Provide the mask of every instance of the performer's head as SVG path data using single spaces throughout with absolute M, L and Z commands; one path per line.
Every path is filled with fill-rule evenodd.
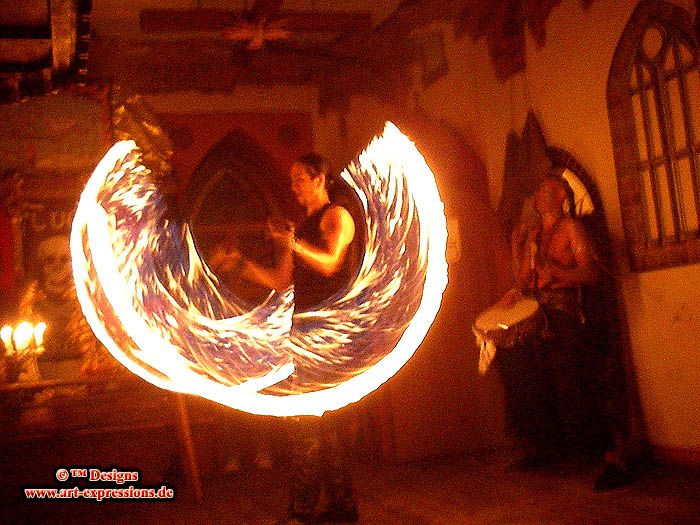
M 290 170 L 291 186 L 292 191 L 298 203 L 307 209 L 312 209 L 329 201 L 328 188 L 327 189 L 329 165 L 327 161 L 321 156 L 315 153 L 309 153 L 300 157 L 295 161 Z
M 536 210 L 542 215 L 548 214 L 560 215 L 564 213 L 564 204 L 569 195 L 569 187 L 567 182 L 560 176 L 554 174 L 550 174 L 540 182 L 534 196 L 534 202 Z

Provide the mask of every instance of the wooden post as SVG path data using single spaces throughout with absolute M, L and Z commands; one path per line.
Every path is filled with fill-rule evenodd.
M 201 483 L 200 473 L 190 427 L 189 418 L 186 407 L 183 394 L 175 393 L 173 395 L 178 416 L 176 425 L 181 447 L 181 452 L 186 474 L 188 481 L 194 492 L 197 501 L 202 503 L 203 493 Z

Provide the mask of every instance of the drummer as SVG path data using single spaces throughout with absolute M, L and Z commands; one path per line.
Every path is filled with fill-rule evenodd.
M 504 384 L 507 411 L 511 425 L 525 450 L 515 467 L 526 470 L 550 465 L 566 455 L 600 451 L 605 445 L 606 433 L 598 416 L 598 407 L 593 395 L 599 366 L 594 355 L 587 348 L 587 336 L 581 309 L 581 286 L 597 280 L 597 264 L 592 242 L 583 224 L 566 213 L 572 203 L 570 186 L 556 173 L 545 178 L 539 185 L 533 197 L 534 213 L 524 216 L 513 231 L 511 244 L 516 287 L 499 302 L 502 306 L 512 303 L 523 294 L 533 296 L 538 300 L 547 320 L 547 332 L 522 343 L 520 348 L 498 352 L 495 359 Z
M 515 297 L 521 292 L 536 296 L 541 304 L 555 303 L 560 307 L 569 309 L 573 313 L 577 313 L 580 307 L 578 295 L 580 285 L 595 283 L 598 275 L 595 252 L 589 235 L 581 221 L 568 215 L 565 210 L 571 208 L 571 191 L 567 182 L 561 177 L 550 175 L 541 182 L 534 195 L 534 204 L 535 214 L 526 215 L 514 228 L 511 240 L 513 263 L 517 285 L 517 293 L 511 293 L 509 298 Z

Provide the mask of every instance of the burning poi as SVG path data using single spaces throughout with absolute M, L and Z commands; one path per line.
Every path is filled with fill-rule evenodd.
M 272 292 L 262 304 L 249 311 L 242 300 L 231 293 L 199 257 L 189 225 L 167 218 L 165 201 L 133 141 L 120 141 L 108 151 L 91 176 L 81 196 L 73 222 L 71 245 L 74 278 L 81 307 L 95 334 L 118 361 L 134 373 L 159 387 L 194 394 L 249 413 L 281 416 L 318 415 L 359 400 L 389 379 L 408 361 L 425 336 L 438 311 L 447 282 L 446 221 L 434 175 L 413 143 L 389 122 L 382 133 L 340 175 L 362 202 L 366 243 L 362 264 L 352 283 L 315 309 L 295 314 L 293 286 L 283 293 Z

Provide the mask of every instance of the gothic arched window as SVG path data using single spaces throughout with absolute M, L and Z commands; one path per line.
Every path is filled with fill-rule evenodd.
M 612 135 L 622 216 L 633 270 L 642 271 L 656 268 L 700 262 L 700 77 L 692 19 L 686 10 L 664 1 L 644 0 L 636 7 L 618 43 L 608 78 L 608 109 Z

